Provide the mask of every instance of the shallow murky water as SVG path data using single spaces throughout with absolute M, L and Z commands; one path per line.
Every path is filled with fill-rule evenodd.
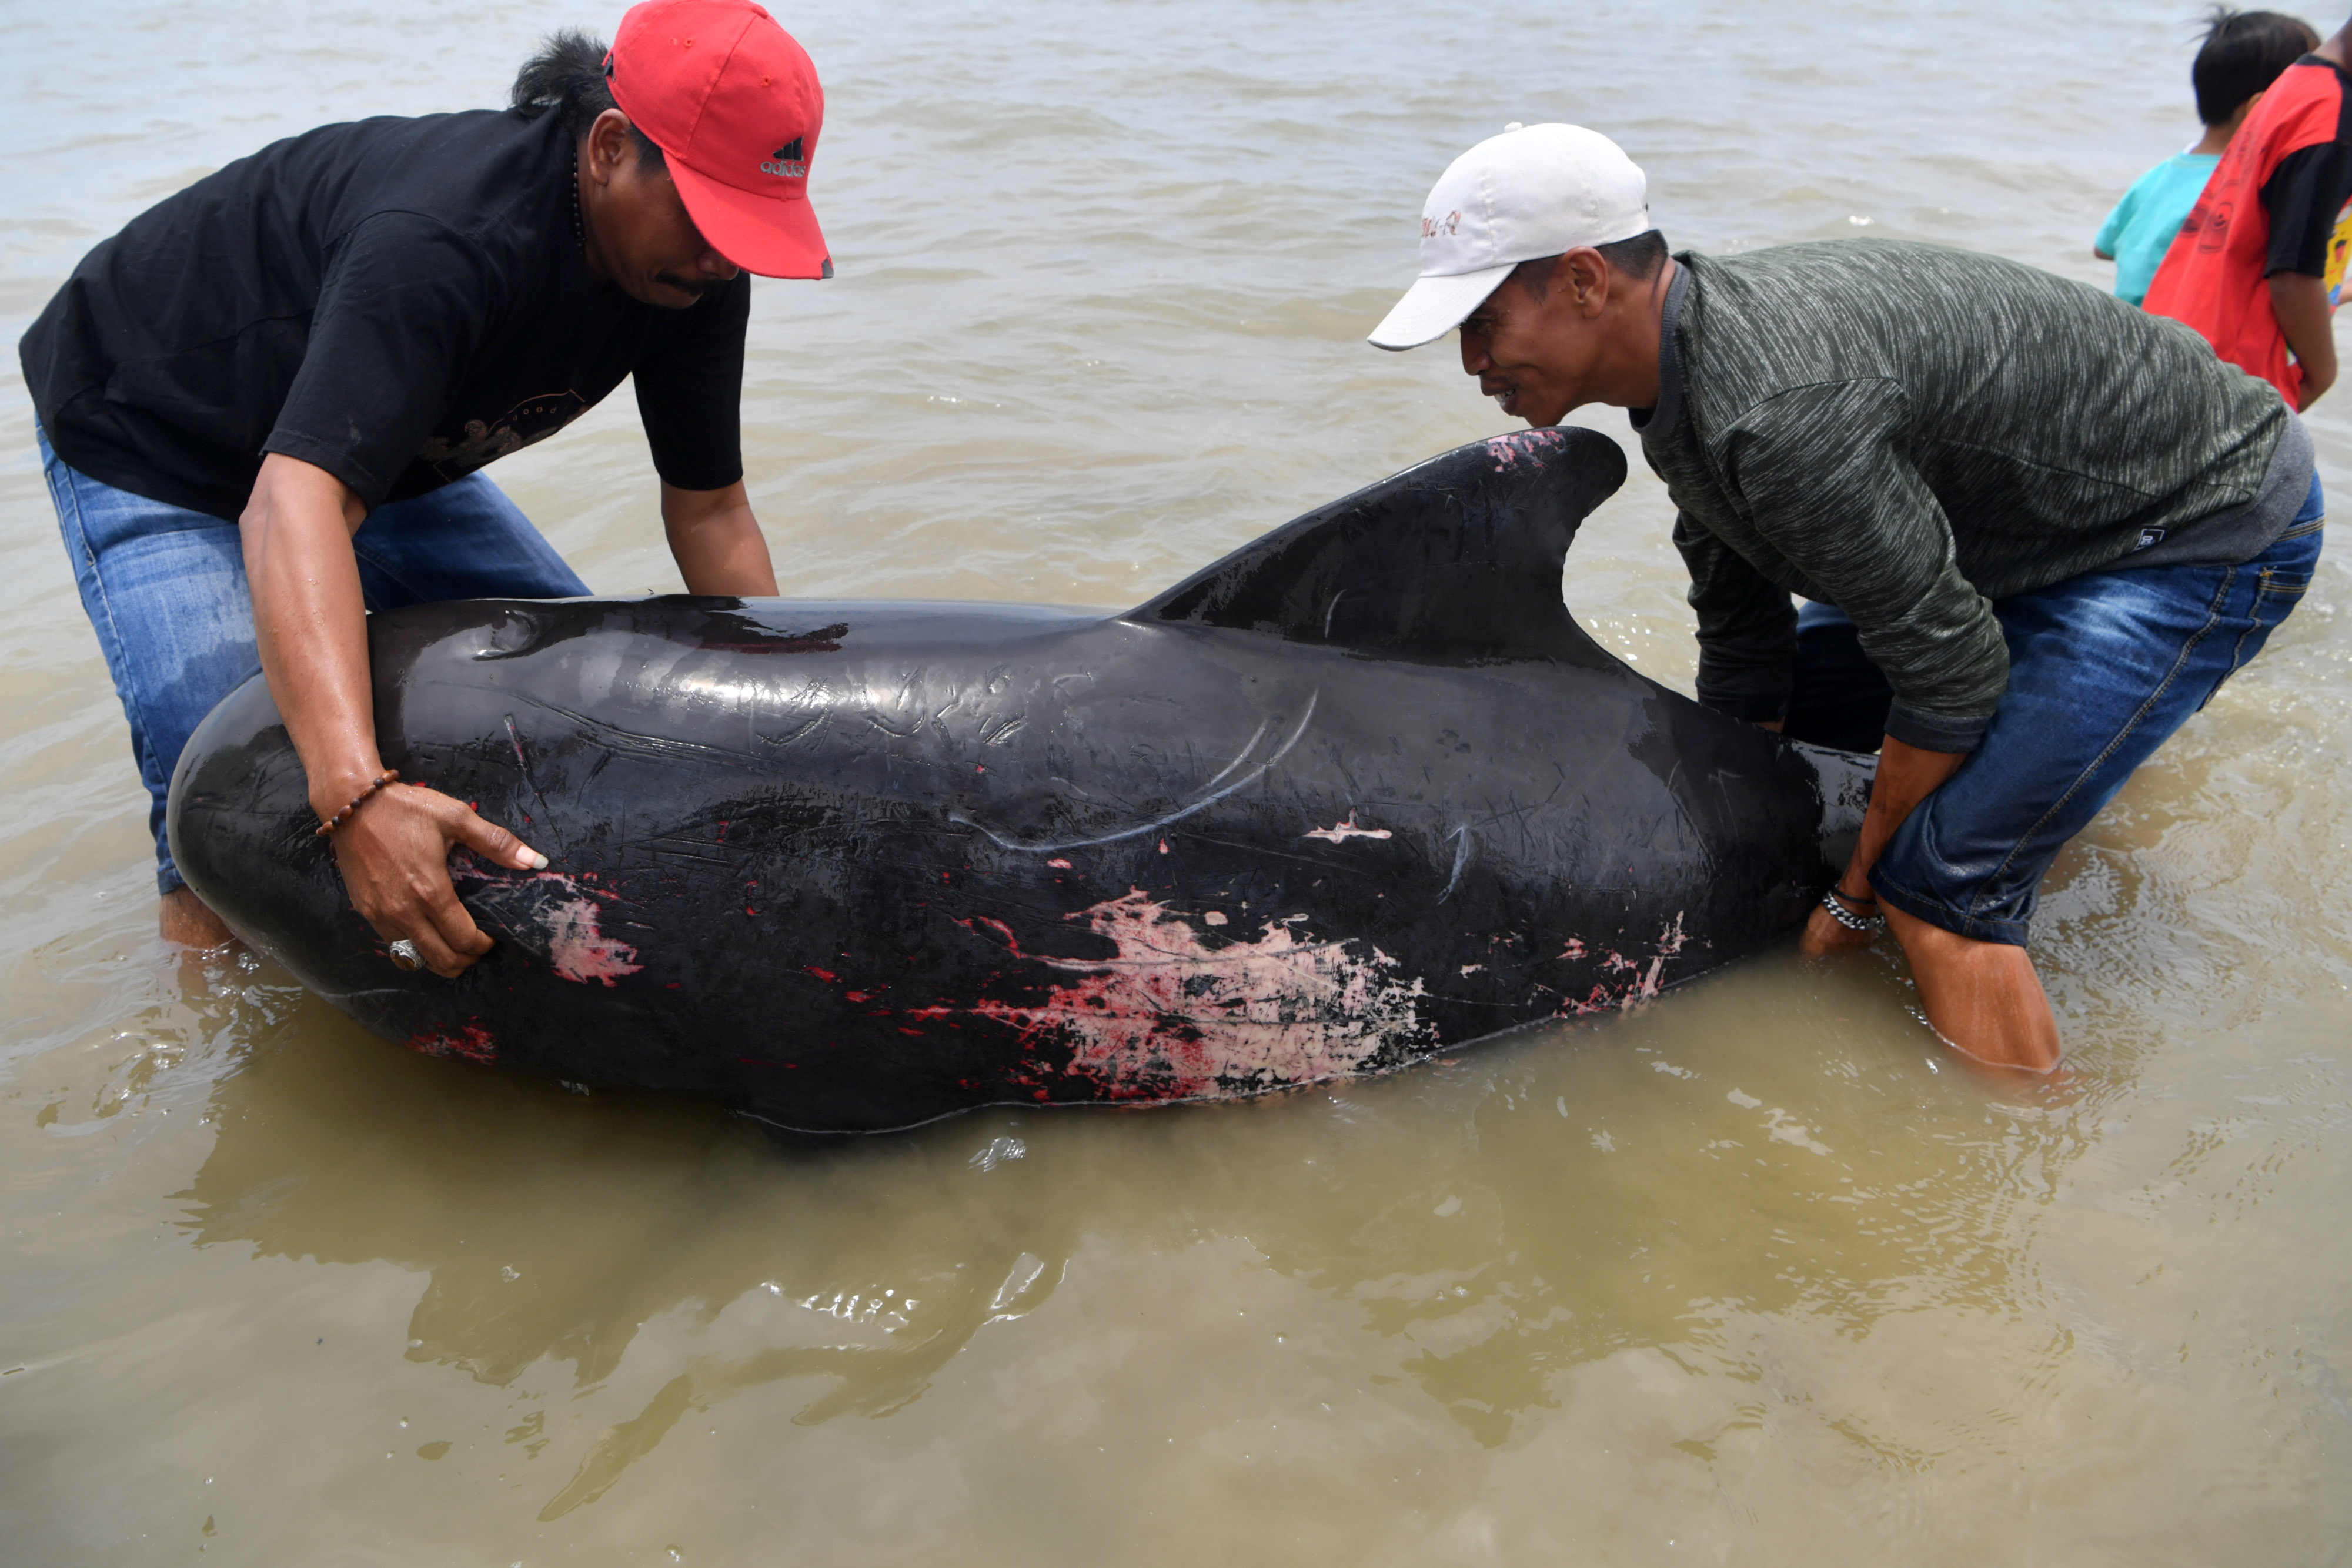
M 707 1107 L 562 1089 L 384 1047 L 266 967 L 174 964 L 155 944 L 141 795 L 37 472 L 20 391 L 0 422 L 0 1508 L 12 1562 L 455 1563 L 2341 1563 L 2352 1521 L 2352 1272 L 2341 1221 L 2352 1176 L 2349 577 L 2336 562 L 2270 652 L 2165 749 L 2053 872 L 2037 940 L 2073 1057 L 2061 1082 L 1989 1086 L 1934 1051 L 1889 958 L 1812 971 L 1772 955 L 1608 1024 L 1515 1039 L 1399 1078 L 1229 1108 L 968 1117 L 908 1135 L 776 1147 Z M 1442 349 L 1386 357 L 1356 341 L 1410 274 L 1418 198 L 1452 152 L 1511 119 L 1574 118 L 1614 131 L 1647 167 L 1669 235 L 1710 249 L 1868 231 L 1986 246 L 2093 278 L 2087 239 L 2115 193 L 2190 133 L 2181 23 L 2157 7 L 1707 5 L 1503 11 L 1213 2 L 1188 5 L 807 7 L 785 14 L 825 71 L 832 110 L 815 185 L 841 277 L 757 292 L 746 448 L 789 592 L 1129 602 L 1294 512 L 1498 424 Z M 269 138 L 325 119 L 490 102 L 539 29 L 607 14 L 225 4 L 10 8 L 1 80 L 18 115 L 0 191 L 0 318 L 12 340 L 81 250 L 145 204 Z M 627 398 L 496 473 L 600 590 L 674 587 Z M 1570 601 L 1607 643 L 1672 683 L 1693 663 L 1662 492 L 1641 468 L 1570 555 Z M 2314 418 L 2330 486 L 2352 486 L 2352 401 Z

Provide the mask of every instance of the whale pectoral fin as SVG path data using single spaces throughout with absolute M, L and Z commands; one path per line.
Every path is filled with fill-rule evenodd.
M 1815 773 L 1822 813 L 1820 842 L 1823 862 L 1833 876 L 1843 870 L 1850 862 L 1867 807 L 1879 759 L 1873 756 L 1845 752 L 1791 739 L 1785 745 Z
M 1561 598 L 1560 580 L 1567 550 L 1582 518 L 1622 485 L 1627 465 L 1617 443 L 1591 430 L 1558 426 L 1500 436 L 1458 448 L 1303 516 L 1249 544 L 1123 617 L 1132 622 L 1191 622 L 1408 657 L 1453 659 L 1536 658 L 1596 665 L 1613 664 L 1577 625 Z

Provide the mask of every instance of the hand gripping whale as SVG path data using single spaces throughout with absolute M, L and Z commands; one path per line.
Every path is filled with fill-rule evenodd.
M 227 697 L 191 738 L 171 790 L 170 841 L 187 883 L 242 936 L 362 1025 L 409 1047 L 580 1081 L 703 1095 L 780 1127 L 816 1131 L 894 1129 L 986 1104 L 1195 1101 L 1381 1071 L 1511 1029 L 1625 1008 L 1795 930 L 1846 856 L 1859 825 L 1872 763 L 1788 741 L 1659 687 L 1595 645 L 1564 607 L 1562 565 L 1578 523 L 1624 478 L 1620 448 L 1596 433 L 1559 428 L 1502 436 L 1446 454 L 1295 520 L 1124 615 L 991 604 L 649 599 L 436 603 L 370 618 L 376 725 L 384 763 L 475 804 L 551 858 L 536 874 L 454 857 L 457 891 L 498 947 L 456 981 L 399 970 L 349 903 L 309 810 L 302 769 L 259 677 Z

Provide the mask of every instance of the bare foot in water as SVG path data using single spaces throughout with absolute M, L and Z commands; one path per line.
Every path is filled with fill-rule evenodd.
M 219 947 L 235 940 L 234 935 L 213 911 L 184 885 L 161 896 L 159 910 L 159 933 L 165 942 L 205 951 Z

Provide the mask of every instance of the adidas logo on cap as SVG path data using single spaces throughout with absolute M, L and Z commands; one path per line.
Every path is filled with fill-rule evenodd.
M 771 159 L 759 164 L 762 173 L 786 178 L 806 178 L 807 165 L 803 153 L 803 138 L 796 138 L 776 151 Z

